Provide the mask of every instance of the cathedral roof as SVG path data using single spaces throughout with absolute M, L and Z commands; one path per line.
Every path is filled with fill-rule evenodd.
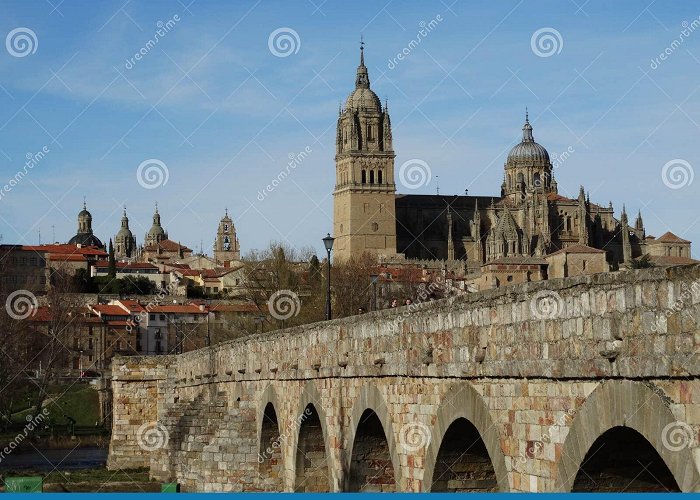
M 70 239 L 68 243 L 72 245 L 103 247 L 104 246 L 100 240 L 94 234 L 90 233 L 78 233 Z
M 550 158 L 546 148 L 535 142 L 532 132 L 532 127 L 529 122 L 529 119 L 526 112 L 526 120 L 523 129 L 523 137 L 521 143 L 513 147 L 509 153 L 507 159 L 508 164 L 543 165 L 548 165 L 550 162 Z
M 357 69 L 356 82 L 355 88 L 348 97 L 346 101 L 346 109 L 356 110 L 365 110 L 382 112 L 381 103 L 378 97 L 370 88 L 370 83 L 367 69 L 364 63 L 364 48 L 362 43 L 361 45 L 360 64 Z
M 692 243 L 689 241 L 681 238 L 669 231 L 665 233 L 661 236 L 654 240 L 658 242 L 669 243 Z
M 576 244 L 561 249 L 546 256 L 547 257 L 554 255 L 557 255 L 565 253 L 568 254 L 580 254 L 603 253 L 606 251 L 592 247 L 586 245 Z

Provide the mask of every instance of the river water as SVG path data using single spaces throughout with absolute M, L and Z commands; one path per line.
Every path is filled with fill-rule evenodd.
M 0 471 L 13 471 L 30 470 L 38 472 L 50 472 L 54 470 L 65 471 L 105 467 L 108 453 L 107 448 L 91 447 L 82 447 L 73 449 L 26 450 L 22 451 L 17 450 L 2 458 L 0 462 Z

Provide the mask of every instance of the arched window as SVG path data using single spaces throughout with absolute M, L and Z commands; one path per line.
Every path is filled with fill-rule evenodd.
M 371 125 L 367 125 L 367 140 L 369 141 L 373 140 L 372 133 L 372 127 Z
M 378 173 L 378 183 L 381 184 L 382 184 L 383 180 L 383 175 L 382 170 L 379 170 Z
M 366 170 L 362 170 L 361 175 L 361 182 L 362 184 L 366 184 Z
M 372 170 L 370 170 L 369 176 L 370 174 L 370 179 L 369 183 L 372 184 L 374 184 L 375 177 L 374 176 L 374 171 Z
M 534 187 L 536 187 L 537 188 L 542 186 L 541 178 L 539 173 L 535 173 L 534 176 L 534 182 L 533 180 Z

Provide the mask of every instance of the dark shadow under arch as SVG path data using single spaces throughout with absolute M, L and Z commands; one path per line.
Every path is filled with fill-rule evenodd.
M 394 468 L 385 431 L 377 414 L 371 409 L 366 409 L 361 416 L 355 434 L 350 462 L 348 490 L 354 492 L 394 492 L 398 489 L 394 475 Z
M 265 491 L 274 491 L 281 492 L 284 488 L 283 468 L 282 441 L 277 413 L 273 404 L 270 401 L 265 408 L 262 417 L 258 455 L 258 471 L 260 479 L 260 487 Z
M 465 418 L 457 418 L 448 428 L 444 436 L 437 455 L 432 481 L 431 492 L 491 492 L 499 490 L 494 468 L 485 445 L 475 426 Z
M 501 447 L 500 435 L 482 395 L 468 382 L 460 382 L 452 385 L 443 397 L 437 412 L 437 417 L 431 431 L 431 439 L 425 454 L 423 486 L 423 492 L 432 492 L 432 483 L 438 458 L 439 449 L 452 423 L 461 418 L 467 421 L 475 427 L 486 449 L 495 473 L 496 485 L 495 491 L 506 492 L 510 491 L 505 456 Z
M 331 482 L 330 469 L 328 465 L 328 457 L 326 453 L 326 445 L 321 420 L 314 404 L 309 403 L 300 417 L 301 423 L 297 443 L 295 457 L 295 492 L 329 492 Z
M 573 484 L 572 492 L 680 492 L 680 489 L 668 467 L 653 446 L 638 432 L 631 428 L 618 426 L 610 429 L 597 438 L 587 453 L 580 467 Z

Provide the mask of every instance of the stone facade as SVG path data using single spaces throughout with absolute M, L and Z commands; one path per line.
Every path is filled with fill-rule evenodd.
M 177 356 L 117 358 L 113 362 L 113 428 L 108 467 L 115 468 L 149 467 L 154 478 L 179 481 L 187 491 L 479 491 L 664 490 L 700 491 L 700 265 L 619 272 L 503 286 L 498 289 L 290 329 L 231 342 Z M 656 477 L 633 470 L 641 461 Z

